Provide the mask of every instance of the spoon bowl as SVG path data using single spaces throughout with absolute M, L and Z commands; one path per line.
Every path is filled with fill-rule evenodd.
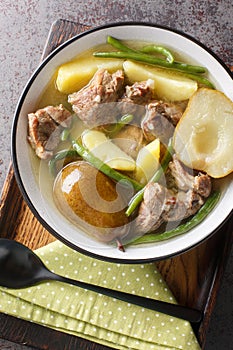
M 35 254 L 27 247 L 15 241 L 6 239 L 0 239 L 0 285 L 5 287 L 17 289 L 27 287 L 46 279 L 52 279 L 53 273 L 48 270 L 38 256 Z
M 113 290 L 103 287 L 72 279 L 58 275 L 50 271 L 36 254 L 26 246 L 16 241 L 2 238 L 0 238 L 0 285 L 4 287 L 16 289 L 28 287 L 40 282 L 48 280 L 54 280 L 75 285 L 79 287 L 112 297 L 126 302 L 141 306 L 145 308 L 161 312 L 175 317 L 182 318 L 191 322 L 200 322 L 202 315 L 200 311 L 178 305 L 134 295 L 127 293 Z

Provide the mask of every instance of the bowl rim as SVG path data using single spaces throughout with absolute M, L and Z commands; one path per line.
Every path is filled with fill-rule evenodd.
M 191 35 L 186 33 L 181 30 L 176 29 L 166 26 L 147 22 L 135 21 L 122 21 L 120 22 L 112 22 L 89 29 L 72 37 L 53 50 L 38 66 L 33 73 L 26 84 L 20 97 L 19 98 L 15 111 L 11 131 L 11 155 L 15 178 L 23 197 L 33 214 L 47 231 L 55 237 L 71 248 L 81 253 L 91 257 L 106 261 L 118 263 L 134 264 L 152 262 L 173 257 L 188 251 L 199 245 L 209 238 L 225 224 L 229 220 L 233 213 L 233 208 L 231 211 L 219 225 L 201 240 L 189 246 L 172 253 L 166 254 L 162 256 L 156 257 L 132 259 L 116 258 L 101 255 L 80 247 L 65 238 L 51 227 L 43 218 L 39 213 L 33 204 L 26 190 L 20 175 L 16 153 L 16 134 L 20 112 L 22 106 L 30 88 L 36 78 L 50 60 L 66 47 L 81 38 L 91 33 L 112 27 L 135 26 L 151 27 L 168 31 L 179 35 L 195 43 L 209 53 L 225 70 L 232 78 L 233 75 L 229 68 L 220 58 L 220 57 L 204 44 Z

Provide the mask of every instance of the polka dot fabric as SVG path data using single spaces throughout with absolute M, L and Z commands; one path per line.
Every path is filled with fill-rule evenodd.
M 11 290 L 4 288 L 0 288 L 0 311 L 9 314 L 62 331 L 72 334 L 121 350 L 140 350 L 144 349 L 151 350 L 185 349 L 196 350 L 200 348 L 191 327 L 188 322 L 105 296 L 70 285 L 54 281 L 42 283 L 33 287 L 17 290 Z M 62 275 L 110 288 L 169 302 L 175 302 L 174 298 L 153 263 L 133 265 L 104 262 L 82 255 L 57 241 L 35 251 L 52 271 Z

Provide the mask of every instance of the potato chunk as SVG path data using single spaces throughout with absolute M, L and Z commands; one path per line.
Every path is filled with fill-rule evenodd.
M 75 92 L 79 90 L 88 84 L 88 83 L 99 68 L 107 69 L 110 74 L 122 68 L 123 60 L 109 59 L 108 60 L 104 59 L 97 58 L 90 56 L 91 57 L 84 58 L 84 57 L 61 65 L 58 69 L 56 81 L 57 88 L 60 92 L 68 94 Z
M 232 155 L 233 151 L 233 102 L 225 95 L 222 92 L 205 88 L 201 88 L 193 95 L 188 104 L 187 108 L 176 127 L 173 140 L 173 146 L 180 160 L 186 165 L 192 168 L 205 171 L 209 175 L 215 178 L 224 177 L 233 171 L 233 159 Z
M 198 85 L 195 81 L 185 77 L 181 73 L 172 71 L 168 69 L 158 68 L 143 64 L 135 63 L 128 60 L 124 62 L 123 67 L 125 73 L 130 82 L 133 83 L 140 81 L 151 80 L 155 83 L 153 88 L 155 96 L 158 98 L 169 101 L 182 101 L 190 98 L 190 97 L 197 89 Z
M 112 168 L 119 170 L 128 171 L 133 171 L 135 168 L 135 162 L 133 158 L 128 155 L 123 151 L 109 139 L 105 135 L 105 134 L 99 131 L 95 130 L 85 130 L 82 134 L 82 139 L 83 145 L 97 157 L 107 164 Z
M 151 142 L 145 146 L 141 148 L 138 154 L 136 161 L 136 170 L 135 175 L 137 180 L 141 183 L 145 185 L 151 178 L 154 174 L 158 168 L 159 164 L 160 150 L 160 143 L 159 139 L 156 139 Z

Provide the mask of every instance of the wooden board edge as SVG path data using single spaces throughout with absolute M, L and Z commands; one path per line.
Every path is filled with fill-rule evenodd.
M 45 44 L 43 53 L 42 54 L 42 60 L 46 58 L 49 54 L 62 44 L 76 35 L 72 33 L 76 32 L 78 34 L 77 35 L 91 28 L 90 26 L 63 19 L 59 19 L 54 22 L 53 22 L 48 35 L 47 40 Z M 61 31 L 63 35 L 60 35 Z M 52 46 L 51 43 L 55 43 Z M 50 45 L 47 44 L 49 43 Z M 59 36 L 58 35 L 59 32 Z

